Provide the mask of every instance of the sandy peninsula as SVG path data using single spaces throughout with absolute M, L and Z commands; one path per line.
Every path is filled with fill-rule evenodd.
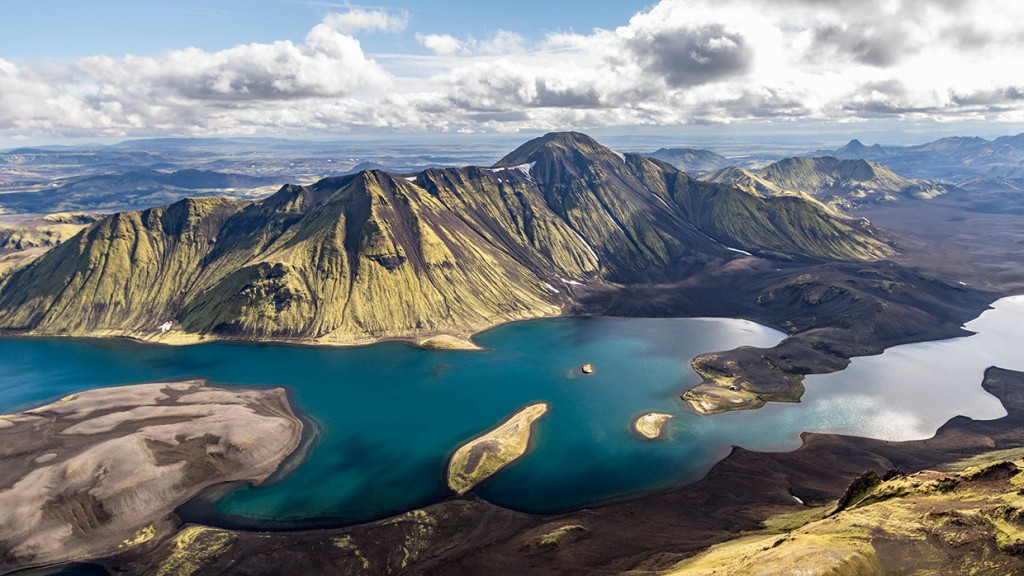
M 463 494 L 525 454 L 529 447 L 534 423 L 548 411 L 549 407 L 546 402 L 537 402 L 523 408 L 490 430 L 460 446 L 451 458 L 448 469 L 448 483 L 450 488 L 458 494 Z
M 158 383 L 96 389 L 74 394 L 49 405 L 0 418 L 0 511 L 0 573 L 27 567 L 52 564 L 112 554 L 159 539 L 176 530 L 168 515 L 174 508 L 210 485 L 231 481 L 263 482 L 299 444 L 303 424 L 291 411 L 284 389 L 249 390 L 212 388 L 199 381 Z
M 665 423 L 674 416 L 670 414 L 655 412 L 651 412 L 640 415 L 633 423 L 633 429 L 644 438 L 653 440 L 661 437 Z

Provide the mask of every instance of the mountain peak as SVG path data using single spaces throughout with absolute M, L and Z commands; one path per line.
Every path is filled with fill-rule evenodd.
M 509 167 L 541 161 L 577 156 L 583 156 L 592 160 L 618 158 L 622 159 L 621 155 L 602 145 L 586 134 L 575 132 L 553 132 L 529 141 L 525 143 L 496 163 L 493 167 Z

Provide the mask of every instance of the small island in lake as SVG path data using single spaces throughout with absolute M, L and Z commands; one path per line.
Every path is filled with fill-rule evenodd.
M 525 454 L 528 450 L 532 434 L 533 423 L 547 413 L 549 407 L 546 402 L 537 402 L 523 408 L 492 429 L 460 446 L 452 456 L 448 469 L 448 486 L 458 494 L 463 494 Z
M 654 412 L 650 412 L 641 415 L 634 421 L 633 426 L 634 430 L 646 439 L 656 439 L 661 437 L 664 425 L 668 420 L 673 418 L 674 416 L 670 414 Z

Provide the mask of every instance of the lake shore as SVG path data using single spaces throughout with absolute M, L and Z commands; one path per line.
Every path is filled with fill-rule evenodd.
M 695 358 L 691 365 L 705 381 L 679 394 L 698 412 L 706 414 L 758 408 L 769 402 L 798 402 L 804 391 L 803 376 L 843 370 L 852 357 L 878 354 L 890 346 L 966 335 L 960 325 L 977 316 L 1002 294 L 944 282 L 890 262 L 836 263 L 783 262 L 747 257 L 725 270 L 699 273 L 679 283 L 624 286 L 600 283 L 570 287 L 572 300 L 558 314 L 528 313 L 521 318 L 481 325 L 456 327 L 450 330 L 389 335 L 332 334 L 319 339 L 244 337 L 184 333 L 174 326 L 167 332 L 151 331 L 90 331 L 72 334 L 47 334 L 34 331 L 0 332 L 0 336 L 57 336 L 127 338 L 145 343 L 189 345 L 213 342 L 272 343 L 302 346 L 351 347 L 393 341 L 428 349 L 461 350 L 480 349 L 475 340 L 480 334 L 511 323 L 540 318 L 574 316 L 718 318 L 742 318 L 785 332 L 789 337 L 774 348 L 710 351 Z
M 202 381 L 180 381 L 93 389 L 67 396 L 53 403 L 0 418 L 0 451 L 5 465 L 0 472 L 0 504 L 6 516 L 0 524 L 0 539 L 6 548 L 0 560 L 0 571 L 86 559 L 148 544 L 176 531 L 171 510 L 205 488 L 224 482 L 264 482 L 299 445 L 303 426 L 291 410 L 284 389 L 225 389 L 206 386 Z
M 1024 374 L 992 368 L 985 374 L 984 387 L 1003 402 L 1009 415 L 992 422 L 953 418 L 927 441 L 892 442 L 826 434 L 803 434 L 803 446 L 794 452 L 754 452 L 737 448 L 698 483 L 573 512 L 549 515 L 529 515 L 497 507 L 473 496 L 456 498 L 383 520 L 346 528 L 260 533 L 191 527 L 207 538 L 219 537 L 229 543 L 200 562 L 204 574 L 228 574 L 241 569 L 264 573 L 329 564 L 338 570 L 384 572 L 405 569 L 418 574 L 472 573 L 505 574 L 527 570 L 536 574 L 561 574 L 568 570 L 615 572 L 660 572 L 716 543 L 729 541 L 741 532 L 763 530 L 765 521 L 779 515 L 804 513 L 832 503 L 867 469 L 881 476 L 894 467 L 909 475 L 920 470 L 960 466 L 965 459 L 985 460 L 985 454 L 1024 454 Z M 180 540 L 167 540 L 148 550 L 137 548 L 99 562 L 106 566 L 116 565 L 131 574 L 156 570 L 168 559 Z M 300 548 L 308 553 L 283 559 L 276 550 Z

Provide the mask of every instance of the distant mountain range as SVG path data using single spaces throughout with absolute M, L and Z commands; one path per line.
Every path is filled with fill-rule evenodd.
M 171 203 L 182 198 L 214 195 L 243 197 L 248 195 L 249 190 L 283 184 L 283 178 L 251 176 L 192 169 L 169 172 L 148 170 L 77 177 L 57 181 L 36 191 L 7 193 L 0 195 L 0 206 L 11 212 L 44 213 L 79 211 L 112 211 L 144 208 Z
M 662 148 L 646 156 L 665 162 L 689 174 L 699 175 L 721 169 L 735 164 L 727 158 L 709 150 L 686 148 Z
M 1024 172 L 1024 133 L 1014 136 L 1005 136 L 990 140 L 977 137 L 954 137 L 944 138 L 925 144 L 910 146 L 883 146 L 876 144 L 868 146 L 855 139 L 837 150 L 817 150 L 807 155 L 812 157 L 831 156 L 842 159 L 861 159 L 883 163 L 904 176 L 916 178 L 943 179 L 955 182 L 986 176 L 1006 177 Z
M 848 209 L 861 205 L 895 200 L 902 197 L 921 199 L 930 199 L 950 191 L 950 186 L 905 179 L 884 166 L 867 160 L 843 160 L 832 157 L 816 158 L 788 158 L 774 163 L 760 170 L 752 171 L 732 166 L 701 176 L 701 180 L 734 186 L 760 194 L 775 195 L 790 192 L 799 192 L 811 195 L 826 203 Z
M 492 167 L 433 169 L 402 177 L 375 170 L 320 181 L 310 186 L 287 185 L 258 203 L 218 198 L 185 199 L 165 207 L 111 215 L 0 281 L 0 328 L 12 333 L 122 335 L 165 341 L 192 341 L 203 338 L 267 339 L 351 343 L 390 337 L 414 338 L 440 334 L 464 335 L 504 321 L 557 314 L 574 306 L 576 294 L 592 287 L 675 281 L 731 265 L 746 252 L 771 258 L 875 260 L 894 253 L 885 236 L 863 220 L 848 218 L 805 194 L 764 195 L 755 190 L 696 180 L 670 165 L 635 154 L 619 154 L 578 133 L 554 133 L 523 144 Z M 165 334 L 157 328 L 170 320 L 174 328 Z

